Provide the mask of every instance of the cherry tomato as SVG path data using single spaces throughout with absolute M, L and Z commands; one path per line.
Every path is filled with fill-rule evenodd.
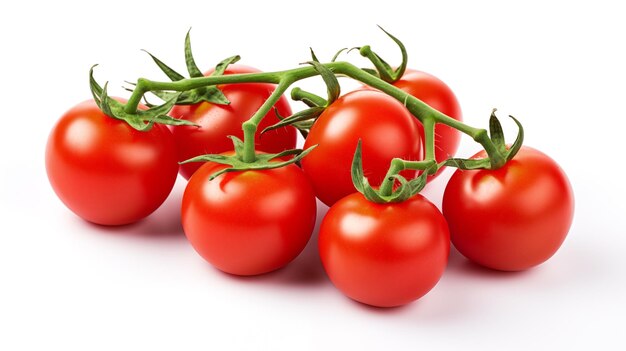
M 310 238 L 316 220 L 316 202 L 314 193 L 305 175 L 300 168 L 293 164 L 284 167 L 266 170 L 253 170 L 225 173 L 209 182 L 209 176 L 227 166 L 207 162 L 191 178 L 184 192 L 182 207 L 182 222 L 185 234 L 196 251 L 206 260 L 217 268 L 225 272 L 238 275 L 254 275 L 269 272 L 285 266 L 301 252 Z
M 176 105 L 169 114 L 173 117 L 188 120 L 200 126 L 178 126 L 172 129 L 178 151 L 178 160 L 183 161 L 193 157 L 205 154 L 219 154 L 233 149 L 232 141 L 227 136 L 232 135 L 243 139 L 242 123 L 249 119 L 261 106 L 274 90 L 274 86 L 270 84 L 256 83 L 219 85 L 219 87 L 231 103 L 227 105 L 218 105 L 205 102 L 192 105 Z M 259 135 L 264 128 L 279 122 L 274 109 L 271 109 L 260 123 L 256 137 L 256 149 L 270 153 L 276 153 L 296 147 L 297 130 L 292 127 L 284 127 Z M 261 72 L 253 68 L 241 65 L 229 65 L 224 74 L 237 74 Z M 200 167 L 202 163 L 195 162 L 181 165 L 180 172 L 187 180 Z M 282 96 L 275 106 L 281 116 L 286 117 L 291 115 L 292 111 L 286 98 Z M 209 75 L 214 70 L 210 70 L 204 74 Z
M 321 225 L 319 235 L 319 252 L 324 267 L 333 284 L 348 297 L 363 303 L 380 307 L 389 307 L 403 305 L 420 298 L 434 287 L 444 272 L 447 262 L 450 248 L 448 226 L 443 216 L 435 206 L 419 194 L 403 202 L 383 204 L 369 202 L 361 193 L 355 193 L 342 199 L 330 208 Z
M 374 186 L 380 184 L 384 178 L 393 158 L 398 157 L 408 160 L 420 159 L 421 147 L 418 124 L 402 104 L 390 96 L 375 90 L 357 90 L 344 95 L 331 104 L 320 116 L 312 127 L 304 145 L 305 149 L 314 145 L 319 145 L 301 161 L 302 167 L 310 178 L 318 198 L 329 206 L 345 196 L 355 192 L 351 176 L 351 164 L 358 140 L 362 139 L 364 173 Z M 403 172 L 404 176 L 411 177 L 415 172 Z
M 77 105 L 64 114 L 53 129 L 49 137 L 46 149 L 46 168 L 49 180 L 56 194 L 69 209 L 85 220 L 104 225 L 120 225 L 134 222 L 147 216 L 159 207 L 169 194 L 177 176 L 178 166 L 176 158 L 174 141 L 169 129 L 161 125 L 155 125 L 147 132 L 137 131 L 123 121 L 106 116 L 97 106 L 92 99 Z
M 450 226 L 452 243 L 468 259 L 486 267 L 506 271 L 520 271 L 540 264 L 550 258 L 559 249 L 567 234 L 573 219 L 574 203 L 573 193 L 566 175 L 551 158 L 537 150 L 527 147 L 522 147 L 515 157 L 504 166 L 496 170 L 456 170 L 446 187 L 443 200 L 443 212 Z M 486 153 L 480 152 L 473 157 L 484 157 Z
M 460 106 L 452 90 L 442 81 L 433 75 L 418 70 L 407 69 L 400 80 L 396 81 L 393 85 L 399 88 L 422 101 L 437 110 L 454 119 L 462 120 L 462 114 Z M 460 140 L 460 132 L 454 128 L 439 123 L 435 125 L 435 158 L 439 163 L 449 158 L 454 156 L 458 148 Z M 423 126 L 419 123 L 420 133 L 424 141 L 424 133 Z M 442 167 L 432 178 L 442 172 Z

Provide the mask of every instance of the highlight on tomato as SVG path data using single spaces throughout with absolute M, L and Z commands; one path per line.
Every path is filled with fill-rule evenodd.
M 168 196 L 176 180 L 178 168 L 176 157 L 174 140 L 170 131 L 166 126 L 155 124 L 149 130 L 141 131 L 134 128 L 126 121 L 110 117 L 101 111 L 95 100 L 89 100 L 75 106 L 65 113 L 53 128 L 48 139 L 45 158 L 47 175 L 53 189 L 62 202 L 74 213 L 85 220 L 102 225 L 120 225 L 132 223 L 146 217 L 158 208 Z
M 323 266 L 332 283 L 345 295 L 364 304 L 380 307 L 390 307 L 404 305 L 422 297 L 434 287 L 441 277 L 447 264 L 450 246 L 448 227 L 445 219 L 437 207 L 418 193 L 426 182 L 425 174 L 408 183 L 404 181 L 393 193 L 386 196 L 369 186 L 361 167 L 360 142 L 353 166 L 354 185 L 359 191 L 343 198 L 331 206 L 321 225 L 319 235 L 319 252 Z
M 399 101 L 383 93 L 373 90 L 357 90 L 341 96 L 326 108 L 317 119 L 311 128 L 304 144 L 305 149 L 314 145 L 319 146 L 302 160 L 302 167 L 310 179 L 317 197 L 329 207 L 342 198 L 356 191 L 351 178 L 351 167 L 355 146 L 358 140 L 362 140 L 364 170 L 372 184 L 380 184 L 385 176 L 391 160 L 396 157 L 414 161 L 421 157 L 421 146 L 419 130 L 417 121 Z M 414 170 L 402 173 L 409 178 L 415 174 Z
M 258 154 L 257 158 L 277 167 L 269 169 L 251 169 L 221 173 L 227 169 L 228 165 L 208 161 L 190 178 L 184 193 L 182 205 L 182 222 L 184 231 L 190 243 L 203 258 L 219 270 L 236 275 L 257 275 L 276 270 L 288 264 L 303 250 L 310 238 L 315 224 L 316 214 L 316 204 L 315 195 L 304 172 L 294 164 L 299 158 L 281 162 L 281 156 Z M 232 156 L 232 152 L 226 155 Z
M 493 269 L 505 271 L 520 271 L 539 265 L 553 256 L 562 244 L 566 237 L 572 222 L 574 210 L 574 198 L 571 186 L 566 175 L 556 162 L 544 153 L 524 145 L 515 156 L 502 167 L 494 170 L 483 169 L 477 170 L 457 170 L 447 184 L 443 199 L 443 213 L 449 224 L 452 242 L 459 252 L 475 263 Z M 477 159 L 485 157 L 484 151 L 473 156 Z

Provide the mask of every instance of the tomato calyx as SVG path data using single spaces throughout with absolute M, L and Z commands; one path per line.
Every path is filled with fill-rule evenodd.
M 327 100 L 321 97 L 296 87 L 292 91 L 291 95 L 294 100 L 301 101 L 306 104 L 309 108 L 295 113 L 290 116 L 286 117 L 281 116 L 275 108 L 275 111 L 277 116 L 281 121 L 264 129 L 260 134 L 286 126 L 292 126 L 298 129 L 304 138 L 308 137 L 308 132 L 313 124 L 326 108 L 332 104 L 341 95 L 340 85 L 333 71 L 320 63 L 313 50 L 310 49 L 312 60 L 304 63 L 312 65 L 322 78 L 327 88 Z
M 162 105 L 154 106 L 146 110 L 139 109 L 132 113 L 127 113 L 125 109 L 127 105 L 110 97 L 107 92 L 107 87 L 108 83 L 104 85 L 104 88 L 99 85 L 93 76 L 93 70 L 98 65 L 93 65 L 89 72 L 90 88 L 95 102 L 100 109 L 109 117 L 125 121 L 133 128 L 139 131 L 149 131 L 155 123 L 170 125 L 190 125 L 195 126 L 195 124 L 188 121 L 173 118 L 167 114 L 172 108 L 176 102 L 178 95 L 174 94 L 170 99 L 165 101 Z
M 418 169 L 410 165 L 415 165 L 421 168 L 428 169 L 439 166 L 433 161 L 410 162 L 399 159 L 393 159 L 390 172 L 385 180 L 379 189 L 372 187 L 363 171 L 362 161 L 361 140 L 358 140 L 357 147 L 354 156 L 351 168 L 351 174 L 353 183 L 356 189 L 365 196 L 368 201 L 378 203 L 387 203 L 402 202 L 418 194 L 425 186 L 427 181 L 428 171 L 423 172 L 421 175 L 411 180 L 408 180 L 397 173 L 401 170 L 406 169 Z M 400 185 L 393 189 L 393 184 L 397 181 Z
M 210 154 L 197 156 L 178 163 L 183 164 L 194 162 L 206 162 L 208 161 L 231 166 L 230 167 L 220 170 L 210 175 L 209 181 L 224 173 L 251 170 L 265 170 L 283 167 L 298 162 L 315 148 L 317 144 L 305 150 L 299 149 L 292 149 L 273 154 L 259 153 L 255 152 L 255 160 L 251 162 L 244 161 L 244 142 L 240 139 L 234 136 L 228 136 L 233 141 L 234 151 L 234 155 L 220 154 Z M 290 156 L 296 155 L 289 159 L 282 161 L 275 161 Z
M 508 115 L 516 124 L 518 128 L 518 132 L 515 142 L 509 146 L 506 145 L 504 135 L 501 124 L 494 112 L 498 110 L 494 108 L 491 113 L 489 124 L 489 137 L 495 148 L 488 153 L 488 157 L 476 159 L 450 158 L 441 163 L 446 166 L 450 166 L 465 170 L 480 169 L 487 169 L 494 170 L 502 167 L 516 155 L 522 146 L 524 138 L 524 130 L 522 125 L 514 116 Z
M 377 26 L 397 44 L 402 54 L 402 60 L 400 66 L 394 69 L 379 55 L 371 49 L 372 48 L 368 45 L 352 48 L 358 50 L 361 56 L 365 57 L 374 65 L 375 69 L 365 68 L 361 69 L 391 84 L 399 80 L 403 75 L 407 67 L 408 57 L 407 51 L 403 43 L 397 38 L 388 32 L 380 26 Z M 338 55 L 344 50 L 342 49 L 336 54 Z
M 178 93 L 157 90 L 152 93 L 166 102 L 176 96 L 176 105 L 190 105 L 202 102 L 207 102 L 220 105 L 227 105 L 231 103 L 217 86 L 206 86 Z M 198 78 L 205 77 L 196 64 L 192 53 L 190 35 L 190 29 L 185 37 L 185 59 L 186 65 L 190 78 Z M 153 55 L 149 52 L 144 50 L 153 60 L 157 65 L 168 77 L 172 81 L 179 81 L 186 78 L 174 70 Z M 227 58 L 223 60 L 215 66 L 215 70 L 209 76 L 218 76 L 223 74 L 228 66 L 239 61 L 241 56 L 236 55 Z

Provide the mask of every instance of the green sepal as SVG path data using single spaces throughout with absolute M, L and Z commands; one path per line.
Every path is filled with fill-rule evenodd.
M 309 50 L 310 48 L 311 58 L 312 56 L 312 61 L 320 63 L 318 62 L 320 62 L 316 55 L 315 55 L 314 51 L 310 46 Z
M 328 97 L 327 102 L 328 105 L 332 104 L 340 95 L 340 86 L 338 81 L 334 73 L 329 69 L 317 61 L 316 60 L 307 62 L 307 63 L 312 65 L 322 78 L 327 87 L 327 93 Z M 313 56 L 314 56 L 312 49 L 311 51 Z
M 214 173 L 208 179 L 212 180 L 220 175 L 229 172 L 241 172 L 249 170 L 265 170 L 283 167 L 298 162 L 314 149 L 318 145 L 314 145 L 305 150 L 297 149 L 286 150 L 282 152 L 273 154 L 256 154 L 256 158 L 254 162 L 248 163 L 243 161 L 240 155 L 243 148 L 243 144 L 240 139 L 231 136 L 235 146 L 235 150 L 240 149 L 240 152 L 236 151 L 235 155 L 231 156 L 217 154 L 201 155 L 179 163 L 182 164 L 193 162 L 206 162 L 208 161 L 231 166 Z M 286 161 L 272 162 L 273 160 L 292 155 L 296 156 Z M 241 142 L 241 146 L 236 145 Z
M 234 56 L 229 57 L 221 61 L 216 65 L 214 70 L 211 74 L 210 76 L 219 76 L 223 75 L 228 66 L 237 62 L 242 58 L 238 55 L 234 55 Z
M 479 159 L 472 159 L 452 158 L 447 160 L 442 163 L 443 165 L 466 170 L 487 169 L 493 170 L 502 166 L 512 159 L 513 159 L 522 146 L 524 138 L 524 130 L 522 124 L 514 117 L 509 115 L 518 127 L 518 134 L 513 144 L 508 148 L 506 144 L 503 130 L 501 124 L 495 114 L 497 110 L 494 108 L 491 114 L 489 124 L 489 137 L 496 149 L 496 151 L 503 158 L 503 162 L 493 162 L 491 157 L 486 157 Z
M 371 61 L 376 69 L 376 76 L 389 83 L 393 83 L 400 79 L 406 70 L 408 59 L 408 55 L 404 44 L 397 38 L 385 30 L 381 26 L 377 26 L 396 43 L 400 49 L 402 56 L 402 61 L 399 67 L 395 70 L 379 55 L 373 51 L 369 45 L 364 46 L 359 48 L 359 53 L 364 57 Z M 373 74 L 373 70 L 369 70 L 368 73 Z
M 184 49 L 186 66 L 189 74 L 191 78 L 203 77 L 203 73 L 200 70 L 196 64 L 192 53 L 190 35 L 191 27 L 187 33 L 185 39 L 185 44 Z
M 230 138 L 232 140 L 234 148 L 235 153 L 238 155 L 242 155 L 243 154 L 244 146 L 244 142 L 236 136 L 230 135 L 227 137 Z
M 498 110 L 494 108 L 490 116 L 489 124 L 489 128 L 490 138 L 496 147 L 502 154 L 506 154 L 506 147 L 504 133 L 501 124 L 495 114 L 495 112 Z
M 277 109 L 275 109 L 275 114 L 280 120 L 279 122 L 273 125 L 267 127 L 260 133 L 262 134 L 269 131 L 277 129 L 282 127 L 291 125 L 299 129 L 303 127 L 311 127 L 300 123 L 305 121 L 312 120 L 312 122 L 324 111 L 325 107 L 312 107 L 307 109 L 297 112 L 288 117 L 282 117 L 279 113 Z
M 509 149 L 506 155 L 506 160 L 509 161 L 514 158 L 515 155 L 517 154 L 521 147 L 523 143 L 524 137 L 524 130 L 522 124 L 514 117 L 510 115 L 509 114 L 510 119 L 511 117 L 518 127 L 518 134 L 515 141 L 514 142 Z
M 372 187 L 367 179 L 364 175 L 362 164 L 362 141 L 359 139 L 354 155 L 351 168 L 351 174 L 353 183 L 357 191 L 363 194 L 368 201 L 379 203 L 392 203 L 405 201 L 414 196 L 422 190 L 426 184 L 428 173 L 427 169 L 418 177 L 408 182 L 402 175 L 395 175 L 391 176 L 392 180 L 397 181 L 401 184 L 389 195 L 387 196 L 381 194 L 380 191 Z
M 377 26 L 396 43 L 401 51 L 402 59 L 400 66 L 391 74 L 394 82 L 400 79 L 403 75 L 406 69 L 408 61 L 408 54 L 406 48 L 402 42 L 397 38 L 388 32 L 379 25 Z
M 151 129 L 155 123 L 171 125 L 185 125 L 198 126 L 188 120 L 176 119 L 167 115 L 175 104 L 178 97 L 176 94 L 172 98 L 164 102 L 162 105 L 154 106 L 146 110 L 137 110 L 133 113 L 126 113 L 125 108 L 126 104 L 120 102 L 114 99 L 110 98 L 107 92 L 107 83 L 103 88 L 98 84 L 93 75 L 95 65 L 91 67 L 89 74 L 90 87 L 94 100 L 99 108 L 108 116 L 117 119 L 122 120 L 126 122 L 135 129 L 141 131 L 147 131 Z
M 143 51 L 149 55 L 157 65 L 170 80 L 175 81 L 181 80 L 185 78 L 184 76 L 180 74 L 170 67 L 164 63 L 152 54 L 145 50 L 141 50 Z
M 362 164 L 362 153 L 361 149 L 362 145 L 362 141 L 363 140 L 359 139 L 354 155 L 351 166 L 351 174 L 352 180 L 356 190 L 361 193 L 365 192 L 366 183 L 367 179 L 365 178 L 363 169 Z
M 344 52 L 344 51 L 348 51 L 349 52 L 348 48 L 343 48 L 341 49 L 332 57 L 331 62 L 336 62 L 336 61 L 340 54 Z
M 184 92 L 178 95 L 177 105 L 189 105 L 203 102 L 207 102 L 220 105 L 227 105 L 231 103 L 217 86 L 207 86 Z M 192 54 L 190 38 L 190 33 L 188 30 L 185 40 L 185 58 L 187 69 L 191 78 L 199 78 L 204 76 L 196 64 Z M 185 77 L 177 72 L 147 51 L 144 50 L 153 60 L 162 71 L 173 81 L 185 79 Z M 223 60 L 217 64 L 214 71 L 211 76 L 222 75 L 227 67 L 227 66 L 240 60 L 240 56 L 236 55 Z M 153 94 L 165 101 L 171 99 L 173 95 L 178 93 L 163 91 L 152 91 Z

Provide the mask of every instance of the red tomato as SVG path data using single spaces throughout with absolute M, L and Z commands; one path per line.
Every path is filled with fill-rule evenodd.
M 267 170 L 253 170 L 225 173 L 210 181 L 209 176 L 227 166 L 208 162 L 191 177 L 184 193 L 182 207 L 182 222 L 185 234 L 196 251 L 213 266 L 225 272 L 238 275 L 254 275 L 269 272 L 285 266 L 301 252 L 310 238 L 316 220 L 316 205 L 315 196 L 305 174 L 294 164 L 279 168 Z
M 329 277 L 336 287 L 349 297 L 363 303 L 380 307 L 389 307 L 403 305 L 420 298 L 434 287 L 444 272 L 447 262 L 450 248 L 448 226 L 443 216 L 435 206 L 419 194 L 403 202 L 383 204 L 369 202 L 361 193 L 355 193 L 342 199 L 330 208 L 321 225 L 319 235 L 319 249 L 322 262 Z
M 364 172 L 374 186 L 380 184 L 384 178 L 393 158 L 398 157 L 408 160 L 420 159 L 421 147 L 418 124 L 402 104 L 386 94 L 373 90 L 358 90 L 344 95 L 331 104 L 320 116 L 312 127 L 304 145 L 305 149 L 314 145 L 319 145 L 301 161 L 304 170 L 310 178 L 318 198 L 329 206 L 345 196 L 355 192 L 351 177 L 351 164 L 358 141 L 362 138 L 363 162 Z M 403 176 L 412 177 L 416 172 L 403 172 Z
M 97 106 L 92 99 L 74 107 L 64 114 L 53 129 L 49 137 L 46 150 L 46 167 L 49 180 L 55 192 L 65 205 L 77 215 L 88 221 L 104 225 L 120 225 L 134 222 L 147 216 L 159 207 L 169 194 L 177 176 L 178 166 L 176 158 L 174 140 L 168 128 L 161 125 L 154 125 L 152 129 L 146 132 L 137 131 L 123 121 L 106 116 Z
M 445 83 L 434 76 L 427 73 L 415 70 L 407 69 L 401 79 L 392 84 L 427 104 L 431 107 L 457 120 L 462 120 L 462 114 L 460 106 L 453 92 Z M 439 123 L 435 125 L 435 157 L 437 162 L 441 162 L 449 158 L 454 156 L 458 148 L 460 140 L 460 132 L 454 128 Z M 423 127 L 420 122 L 420 134 L 424 141 L 424 132 Z M 439 174 L 443 169 L 442 168 L 435 176 Z
M 193 157 L 205 154 L 217 154 L 228 151 L 233 150 L 232 141 L 226 136 L 233 135 L 243 139 L 242 123 L 248 120 L 261 106 L 273 92 L 274 86 L 270 84 L 256 83 L 219 85 L 219 87 L 230 102 L 230 105 L 218 105 L 205 102 L 192 105 L 176 105 L 169 114 L 173 117 L 188 120 L 201 126 L 176 126 L 173 130 L 178 152 L 178 160 L 183 161 Z M 295 148 L 296 144 L 297 130 L 292 127 L 281 128 L 258 135 L 264 128 L 280 122 L 272 108 L 259 125 L 255 143 L 257 150 L 273 153 Z M 224 74 L 254 73 L 259 71 L 253 68 L 241 65 L 229 65 Z M 187 180 L 203 163 L 194 162 L 181 165 L 180 172 Z M 275 106 L 283 118 L 291 115 L 292 111 L 286 98 L 282 96 Z M 214 70 L 210 70 L 204 74 L 209 75 Z
M 537 150 L 527 147 L 522 147 L 516 156 L 504 166 L 496 170 L 457 170 L 451 178 L 445 190 L 443 201 L 443 212 L 450 226 L 452 244 L 467 258 L 481 265 L 498 270 L 511 271 L 520 271 L 540 264 L 550 258 L 559 249 L 567 234 L 573 218 L 574 202 L 572 190 L 566 175 L 551 158 Z M 485 157 L 484 151 L 473 157 Z

